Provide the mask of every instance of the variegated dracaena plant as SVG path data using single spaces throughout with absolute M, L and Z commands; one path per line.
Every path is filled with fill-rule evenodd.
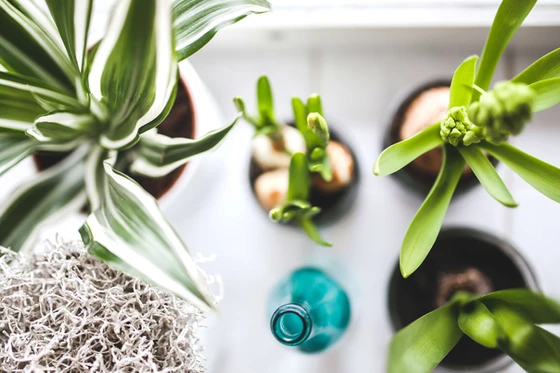
M 105 37 L 88 52 L 88 36 L 93 0 L 45 0 L 50 14 L 44 12 L 31 0 L 0 0 L 0 82 L 0 176 L 37 150 L 70 153 L 62 162 L 40 173 L 34 181 L 15 190 L 0 208 L 0 244 L 19 250 L 29 247 L 38 228 L 54 216 L 82 206 L 88 201 L 90 214 L 80 232 L 91 253 L 126 273 L 137 276 L 188 300 L 204 309 L 212 309 L 214 305 L 186 247 L 161 213 L 155 200 L 138 184 L 118 169 L 131 168 L 134 172 L 150 177 L 159 177 L 186 163 L 190 158 L 215 146 L 232 128 L 232 124 L 198 139 L 170 138 L 154 132 L 173 106 L 178 83 L 178 63 L 203 47 L 220 29 L 253 13 L 262 13 L 270 10 L 267 0 L 119 0 L 114 7 Z
M 443 146 L 444 161 L 436 182 L 415 216 L 407 231 L 401 247 L 400 266 L 403 276 L 408 277 L 420 266 L 430 251 L 440 231 L 447 209 L 464 168 L 467 163 L 486 191 L 499 202 L 508 207 L 517 206 L 506 186 L 485 154 L 490 154 L 510 168 L 538 191 L 555 201 L 560 203 L 560 169 L 525 153 L 506 142 L 509 136 L 519 134 L 530 120 L 533 113 L 552 107 L 560 102 L 560 48 L 544 56 L 509 81 L 496 84 L 492 90 L 488 92 L 497 65 L 507 45 L 535 4 L 536 0 L 519 1 L 515 0 L 503 0 L 496 15 L 480 59 L 476 56 L 469 57 L 458 67 L 452 79 L 448 116 L 443 121 L 436 123 L 412 137 L 387 148 L 378 158 L 374 166 L 374 174 L 381 176 L 391 174 L 402 168 L 419 156 L 439 146 Z

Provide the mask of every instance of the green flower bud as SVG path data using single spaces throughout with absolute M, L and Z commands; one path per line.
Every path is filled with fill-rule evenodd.
M 482 95 L 479 101 L 471 105 L 468 112 L 469 116 L 476 125 L 483 128 L 482 133 L 485 140 L 489 142 L 497 145 L 506 140 L 511 134 L 515 135 L 521 133 L 526 123 L 530 121 L 532 117 L 532 109 L 535 98 L 535 92 L 528 86 L 521 83 L 505 82 L 497 83 L 492 91 Z
M 461 107 L 454 107 L 449 110 L 447 117 L 440 122 L 440 135 L 443 140 L 455 146 L 463 145 L 467 146 L 482 141 L 481 133 L 481 129 L 472 123 L 469 119 L 466 108 L 463 106 Z
M 318 136 L 321 141 L 321 145 L 325 147 L 327 146 L 330 139 L 330 135 L 328 126 L 326 121 L 323 116 L 318 113 L 310 113 L 307 118 L 308 126 L 314 134 Z

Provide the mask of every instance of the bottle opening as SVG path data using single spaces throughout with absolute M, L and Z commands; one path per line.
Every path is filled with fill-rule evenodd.
M 278 341 L 286 345 L 294 346 L 305 342 L 310 335 L 312 326 L 311 319 L 307 311 L 302 306 L 294 304 L 287 304 L 278 308 L 271 319 L 271 325 L 272 333 Z

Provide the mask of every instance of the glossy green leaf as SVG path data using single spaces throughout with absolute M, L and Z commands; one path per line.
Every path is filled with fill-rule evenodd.
M 265 0 L 173 0 L 173 29 L 177 53 L 180 61 L 185 59 L 198 51 L 205 45 L 222 29 L 241 20 L 251 14 L 256 14 L 268 12 L 271 8 L 269 2 Z
M 522 83 L 529 85 L 537 82 L 541 80 L 560 78 L 560 47 L 542 57 L 512 79 L 513 82 Z
M 493 314 L 489 311 L 483 303 L 479 301 L 472 301 L 463 307 L 459 315 L 458 324 L 462 331 L 464 333 L 476 342 L 488 348 L 497 348 L 500 340 L 506 338 L 504 332 L 494 318 Z
M 65 51 L 64 46 L 55 26 L 34 1 L 26 0 L 0 0 L 0 51 L 0 64 L 6 67 L 9 71 L 29 76 L 41 80 L 51 88 L 67 89 L 70 94 L 75 78 L 75 71 Z
M 90 253 L 119 270 L 142 279 L 178 296 L 205 310 L 214 308 L 214 302 L 207 289 L 207 285 L 183 242 L 161 213 L 155 199 L 138 184 L 125 175 L 113 169 L 109 162 L 105 162 L 105 182 L 103 202 L 100 208 L 90 214 L 80 232 L 83 240 Z
M 176 88 L 177 78 L 177 62 L 174 51 L 173 39 L 169 25 L 171 21 L 171 11 L 167 0 L 148 0 L 142 1 L 122 0 L 116 3 L 105 37 L 100 43 L 94 57 L 89 75 L 89 85 L 93 98 L 107 108 L 110 114 L 105 119 L 108 123 L 108 128 L 100 138 L 101 145 L 109 149 L 122 149 L 132 146 L 139 138 L 139 134 L 157 126 L 162 120 L 162 113 L 170 109 Z
M 528 289 L 511 289 L 494 292 L 481 297 L 480 301 L 484 302 L 490 299 L 496 299 L 506 302 L 531 320 L 531 322 L 539 324 L 560 324 L 560 303 L 553 299 L 549 298 L 542 294 Z
M 450 100 L 448 108 L 458 107 L 463 106 L 467 107 L 471 102 L 476 69 L 476 65 L 478 60 L 478 56 L 474 55 L 464 60 L 455 72 L 452 81 L 450 88 Z
M 51 15 L 56 25 L 69 57 L 75 65 L 79 72 L 83 71 L 85 60 L 86 62 L 87 38 L 91 16 L 92 4 L 93 0 L 46 0 Z
M 541 328 L 535 325 L 526 317 L 509 304 L 505 302 L 493 299 L 485 302 L 486 305 L 507 336 L 506 340 L 500 342 L 499 346 L 506 353 L 518 364 L 529 373 L 556 373 L 560 372 L 560 339 Z
M 553 166 L 527 154 L 507 143 L 503 143 L 499 146 L 497 146 L 484 142 L 479 145 L 490 154 L 506 165 L 541 193 L 555 201 L 560 203 L 560 169 Z
M 406 278 L 412 274 L 422 263 L 430 251 L 437 238 L 450 202 L 463 170 L 465 162 L 458 152 L 451 145 L 444 147 L 444 159 L 442 168 L 434 185 L 420 208 L 413 219 L 408 229 L 404 238 L 400 253 L 400 267 L 402 275 Z
M 503 181 L 492 164 L 484 153 L 476 146 L 470 146 L 466 147 L 459 147 L 458 149 L 461 154 L 487 192 L 495 199 L 499 202 L 508 207 L 516 207 L 517 205 Z
M 28 156 L 32 154 L 36 149 L 37 144 L 33 141 L 24 135 L 18 134 L 0 134 L 0 176 L 1 176 Z
M 260 116 L 264 122 L 275 122 L 274 105 L 273 96 L 271 86 L 269 80 L 265 75 L 259 78 L 257 85 L 257 98 L 258 108 Z
M 297 200 L 302 201 L 307 201 L 309 196 L 310 181 L 308 167 L 308 160 L 306 155 L 302 153 L 296 153 L 292 155 L 289 170 L 289 185 L 287 195 L 287 201 L 293 201 Z
M 388 373 L 431 373 L 436 367 L 458 342 L 462 334 L 457 322 L 457 304 L 450 303 L 425 315 L 398 332 L 393 338 L 389 346 Z
M 407 139 L 392 145 L 383 151 L 376 160 L 373 171 L 376 176 L 383 176 L 391 174 L 399 170 L 407 165 L 421 155 L 443 144 L 443 141 L 440 135 L 440 124 L 436 123 Z
M 500 59 L 510 40 L 521 25 L 534 6 L 537 0 L 526 0 L 522 1 L 516 0 L 503 0 L 501 3 L 494 20 L 482 53 L 476 76 L 475 84 L 487 91 L 490 86 L 491 81 Z M 480 94 L 475 91 L 474 95 L 477 99 Z
M 94 117 L 90 114 L 78 114 L 67 112 L 56 112 L 41 116 L 35 120 L 33 127 L 26 131 L 27 135 L 40 142 L 51 143 L 49 142 L 59 143 L 74 140 L 94 134 L 100 130 L 99 125 Z
M 133 172 L 150 177 L 161 177 L 168 174 L 172 171 L 188 162 L 195 157 L 213 149 L 219 145 L 241 117 L 237 117 L 232 124 L 210 132 L 198 139 L 176 138 L 172 138 L 159 134 L 154 130 L 145 134 L 141 139 L 139 143 L 140 148 L 139 157 L 135 159 L 131 167 Z
M 30 249 L 37 238 L 39 229 L 50 221 L 54 221 L 72 211 L 78 211 L 84 204 L 86 199 L 84 191 L 84 184 L 83 151 L 78 151 L 59 164 L 41 173 L 30 182 L 16 189 L 0 207 L 0 244 L 16 251 Z
M 303 218 L 298 221 L 299 225 L 304 231 L 313 241 L 322 246 L 328 247 L 332 247 L 332 243 L 324 240 L 321 236 L 319 230 L 310 218 Z
M 535 101 L 533 105 L 533 112 L 536 112 L 548 109 L 560 103 L 560 78 L 549 79 L 541 80 L 535 83 L 529 85 L 529 87 L 535 91 L 536 95 Z

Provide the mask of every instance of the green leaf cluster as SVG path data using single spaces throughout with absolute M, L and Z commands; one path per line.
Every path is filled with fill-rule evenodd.
M 302 228 L 311 239 L 323 246 L 332 246 L 332 244 L 322 239 L 317 228 L 311 219 L 320 212 L 320 208 L 313 206 L 309 203 L 309 194 L 311 187 L 311 178 L 313 173 L 319 174 L 321 178 L 327 182 L 332 181 L 333 175 L 327 152 L 327 147 L 330 140 L 330 130 L 324 116 L 321 97 L 317 94 L 310 95 L 306 103 L 298 97 L 291 98 L 294 117 L 294 124 L 305 141 L 306 147 L 306 153 L 292 153 L 286 148 L 282 138 L 282 123 L 276 119 L 274 112 L 273 95 L 268 77 L 262 75 L 257 82 L 257 100 L 259 112 L 258 117 L 247 114 L 244 101 L 239 97 L 234 97 L 234 104 L 241 113 L 242 117 L 256 129 L 255 136 L 264 134 L 283 151 L 291 156 L 289 172 L 289 184 L 286 202 L 270 211 L 269 216 L 272 221 L 280 223 L 295 223 Z
M 464 293 L 458 294 L 448 304 L 425 315 L 399 331 L 393 338 L 390 345 L 388 368 L 389 373 L 430 373 L 454 347 L 464 334 L 483 347 L 500 349 L 529 373 L 560 372 L 560 338 L 550 333 L 536 324 L 560 324 L 560 303 L 541 294 L 527 289 L 513 289 L 500 291 L 481 296 Z
M 88 36 L 94 0 L 45 0 L 49 12 L 45 12 L 32 1 L 16 0 L 0 0 L 0 64 L 5 71 L 0 71 L 0 176 L 26 157 L 39 151 L 70 153 L 61 163 L 41 173 L 36 180 L 17 189 L 0 209 L 0 244 L 18 250 L 31 246 L 38 229 L 56 214 L 80 208 L 88 201 L 91 213 L 81 231 L 83 239 L 92 254 L 121 269 L 189 300 L 202 308 L 214 308 L 213 303 L 186 247 L 160 213 L 155 200 L 128 176 L 119 171 L 132 169 L 143 176 L 158 177 L 166 175 L 192 158 L 213 148 L 221 142 L 235 123 L 196 139 L 170 138 L 158 133 L 156 129 L 169 113 L 174 103 L 178 84 L 178 63 L 203 47 L 219 30 L 251 14 L 267 12 L 271 5 L 265 0 L 122 0 L 115 3 L 105 37 L 88 51 Z
M 497 12 L 480 59 L 476 56 L 471 56 L 464 60 L 454 73 L 450 90 L 449 116 L 439 123 L 435 123 L 414 136 L 393 145 L 383 151 L 374 164 L 373 173 L 381 177 L 398 171 L 423 154 L 442 145 L 445 159 L 437 179 L 426 199 L 413 219 L 403 240 L 400 258 L 401 273 L 406 277 L 410 276 L 422 263 L 430 251 L 442 226 L 447 209 L 466 163 L 488 193 L 499 202 L 508 207 L 516 207 L 516 203 L 487 156 L 491 155 L 509 167 L 537 190 L 556 202 L 560 202 L 560 169 L 523 152 L 506 142 L 509 136 L 521 133 L 534 112 L 549 108 L 560 102 L 560 48 L 542 57 L 510 81 L 496 84 L 493 90 L 488 91 L 497 65 L 508 43 L 533 7 L 536 1 L 503 0 Z

